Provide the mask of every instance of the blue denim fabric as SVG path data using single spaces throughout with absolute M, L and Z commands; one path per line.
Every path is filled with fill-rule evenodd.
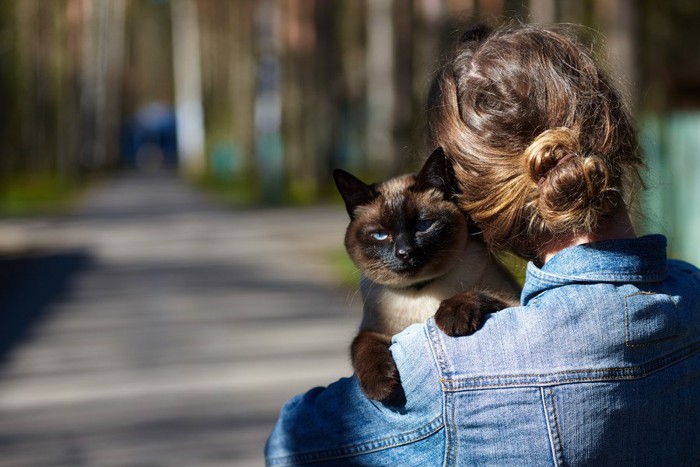
M 433 320 L 411 327 L 394 337 L 391 349 L 398 366 L 407 398 L 406 407 L 392 408 L 366 399 L 352 377 L 294 398 L 284 406 L 266 447 L 267 465 L 387 465 L 418 466 L 447 465 L 700 466 L 700 270 L 684 262 L 666 260 L 666 238 L 656 235 L 630 240 L 621 240 L 582 245 L 563 250 L 540 269 L 529 263 L 520 305 L 491 315 L 477 333 L 463 338 L 450 338 L 437 329 Z

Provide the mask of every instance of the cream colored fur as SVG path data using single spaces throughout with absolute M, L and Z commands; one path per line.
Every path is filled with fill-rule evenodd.
M 361 290 L 363 298 L 363 318 L 360 328 L 372 330 L 390 335 L 397 334 L 411 324 L 423 322 L 433 315 L 439 307 L 441 301 L 474 288 L 496 292 L 502 292 L 517 299 L 520 290 L 514 280 L 493 257 L 482 242 L 469 239 L 457 263 L 443 275 L 421 288 L 395 288 L 375 283 L 365 277 L 361 279 Z

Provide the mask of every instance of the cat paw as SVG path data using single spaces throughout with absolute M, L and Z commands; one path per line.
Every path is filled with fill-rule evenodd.
M 402 387 L 398 369 L 389 348 L 391 337 L 371 331 L 366 330 L 361 332 L 354 340 L 351 347 L 353 366 L 362 391 L 370 399 L 394 406 L 403 406 L 405 402 L 405 394 Z
M 437 326 L 446 334 L 453 337 L 465 336 L 471 334 L 481 327 L 484 321 L 486 314 L 498 311 L 509 305 L 500 298 L 486 292 L 474 290 L 463 293 L 442 301 L 434 317 Z
M 360 370 L 357 374 L 361 387 L 366 396 L 370 399 L 394 406 L 402 406 L 406 403 L 405 394 L 402 387 L 398 371 L 394 362 L 390 360 L 377 365 Z

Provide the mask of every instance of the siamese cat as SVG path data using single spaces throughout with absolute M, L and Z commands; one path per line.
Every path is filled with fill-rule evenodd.
M 485 314 L 518 304 L 519 288 L 512 276 L 492 257 L 485 244 L 470 231 L 468 220 L 453 201 L 457 191 L 454 173 L 442 149 L 433 152 L 417 175 L 402 175 L 379 183 L 368 185 L 347 172 L 337 169 L 332 173 L 351 220 L 345 234 L 345 246 L 349 256 L 362 274 L 360 285 L 363 299 L 363 317 L 358 334 L 351 345 L 352 364 L 363 391 L 371 399 L 395 405 L 403 405 L 405 397 L 401 388 L 398 371 L 389 350 L 392 335 L 399 333 L 409 325 L 422 322 L 434 315 L 436 323 L 447 335 L 457 336 L 470 334 L 481 325 Z

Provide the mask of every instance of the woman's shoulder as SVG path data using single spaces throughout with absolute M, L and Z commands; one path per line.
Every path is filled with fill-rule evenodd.
M 532 374 L 550 371 L 551 366 L 543 361 L 543 356 L 555 354 L 559 359 L 563 356 L 559 348 L 565 336 L 561 329 L 570 314 L 565 308 L 561 313 L 552 313 L 552 310 L 539 304 L 532 305 L 513 307 L 488 315 L 481 328 L 471 335 L 460 337 L 449 337 L 440 330 L 433 319 L 428 320 L 425 325 L 432 353 L 439 369 L 441 381 L 448 386 L 456 384 L 463 388 L 483 386 L 498 382 L 505 376 Z
M 629 377 L 647 374 L 657 362 L 687 348 L 700 339 L 700 270 L 693 265 L 678 261 L 669 261 L 669 272 L 666 279 L 653 282 L 565 282 L 552 286 L 529 298 L 526 305 L 506 309 L 489 315 L 482 327 L 472 335 L 458 338 L 448 337 L 438 329 L 432 319 L 425 323 L 431 347 L 439 367 L 441 379 L 446 386 L 472 388 L 536 383 L 549 384 L 619 377 L 620 368 Z
M 694 275 L 697 280 L 700 280 L 700 268 L 688 262 L 681 260 L 675 259 L 668 260 L 669 269 L 671 273 L 686 274 Z

